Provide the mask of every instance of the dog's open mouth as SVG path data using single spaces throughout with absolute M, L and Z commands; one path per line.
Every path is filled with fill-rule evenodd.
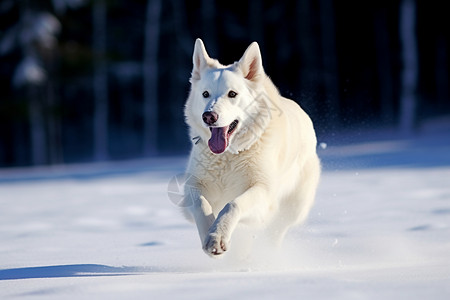
M 210 149 L 213 153 L 218 154 L 222 153 L 225 151 L 229 144 L 230 137 L 235 130 L 236 130 L 238 122 L 238 120 L 234 120 L 230 125 L 222 127 L 210 127 L 211 135 L 211 137 L 208 142 L 208 145 Z

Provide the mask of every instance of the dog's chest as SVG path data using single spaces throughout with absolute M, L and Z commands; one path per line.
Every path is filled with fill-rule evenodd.
M 227 152 L 220 155 L 215 155 L 211 153 L 207 151 L 202 152 L 203 157 L 193 158 L 196 165 L 196 175 L 200 182 L 203 189 L 202 193 L 210 203 L 215 211 L 215 206 L 219 209 L 229 202 L 233 200 L 247 190 L 250 184 L 250 173 L 251 169 L 247 159 L 242 154 L 232 154 Z

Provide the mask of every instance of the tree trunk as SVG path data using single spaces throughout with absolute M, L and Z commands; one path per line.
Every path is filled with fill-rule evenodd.
M 26 87 L 28 92 L 29 110 L 30 129 L 31 141 L 31 157 L 33 165 L 43 165 L 47 163 L 47 148 L 44 117 L 43 106 L 39 96 L 40 92 L 38 87 L 33 85 L 29 85 Z
M 418 62 L 417 45 L 415 29 L 416 15 L 416 5 L 414 0 L 402 0 L 400 10 L 400 33 L 399 31 L 402 52 L 401 52 L 403 67 L 401 73 L 400 109 L 400 123 L 399 121 L 400 132 L 405 135 L 411 135 L 413 131 L 414 127 L 417 102 L 416 95 L 416 89 L 418 74 Z
M 106 51 L 106 40 L 107 16 L 106 18 L 107 10 L 106 5 L 104 0 L 98 0 L 93 2 L 93 40 L 94 62 L 94 67 L 93 86 L 95 107 L 93 124 L 94 128 L 94 155 L 96 160 L 108 160 L 108 153 L 108 85 L 107 74 Z
M 159 38 L 160 25 L 161 5 L 162 5 L 161 0 L 149 0 L 147 5 L 145 31 L 143 70 L 144 98 L 144 105 L 143 109 L 144 113 L 143 154 L 147 156 L 157 154 L 158 144 L 158 60 Z
M 186 11 L 186 5 L 185 1 L 171 0 L 172 9 L 172 13 L 171 17 L 172 21 L 170 25 L 173 29 L 174 40 L 177 42 L 171 47 L 169 56 L 172 57 L 167 67 L 172 70 L 168 80 L 168 85 L 174 87 L 167 93 L 173 104 L 168 105 L 165 101 L 163 111 L 161 114 L 166 119 L 161 121 L 161 124 L 164 124 L 165 135 L 171 136 L 172 139 L 170 147 L 174 149 L 180 148 L 186 140 L 186 132 L 178 125 L 184 123 L 184 114 L 182 108 L 188 92 L 182 87 L 186 86 L 188 75 L 192 69 L 191 59 L 192 55 L 193 39 L 187 29 L 188 27 Z M 209 49 L 208 45 L 205 46 Z
M 445 111 L 449 106 L 449 102 L 450 98 L 448 86 L 449 79 L 448 60 L 448 47 L 446 41 L 445 36 L 442 35 L 437 38 L 436 47 L 436 63 L 435 61 L 436 70 L 435 68 L 436 84 L 437 107 L 439 111 Z
M 318 113 L 318 103 L 316 96 L 318 88 L 318 84 L 321 80 L 319 71 L 320 67 L 320 59 L 321 57 L 317 39 L 312 28 L 314 28 L 314 18 L 311 0 L 307 0 L 303 1 L 297 1 L 296 14 L 297 31 L 298 33 L 296 40 L 298 51 L 300 58 L 300 67 L 297 74 L 297 77 L 299 81 L 299 92 L 303 104 L 316 113 Z
M 387 21 L 387 12 L 381 7 L 375 18 L 375 39 L 377 63 L 377 70 L 379 81 L 380 98 L 381 108 L 381 121 L 386 125 L 394 125 L 394 94 L 393 85 L 394 79 L 392 73 L 391 54 L 389 44 L 389 31 Z
M 325 102 L 329 114 L 327 117 L 329 123 L 333 126 L 339 125 L 339 121 L 338 117 L 339 113 L 339 93 L 337 73 L 337 61 L 336 57 L 337 55 L 335 31 L 335 22 L 333 2 L 330 0 L 320 0 L 320 8 L 321 38 L 323 62 L 323 82 L 325 90 Z
M 206 0 L 202 0 L 201 2 L 202 24 L 202 28 L 203 36 L 202 38 L 206 45 L 209 53 L 214 57 L 218 57 L 220 55 L 217 51 L 217 43 L 216 34 L 217 36 L 216 23 L 217 21 L 216 16 L 215 1 Z
M 27 94 L 29 123 L 30 128 L 31 160 L 32 165 L 43 165 L 48 163 L 47 154 L 47 140 L 45 116 L 45 106 L 42 100 L 42 88 L 43 82 L 35 83 L 27 82 L 25 88 Z M 20 21 L 25 31 L 21 31 L 22 35 L 28 34 L 28 30 L 30 30 L 28 22 L 31 14 L 31 1 L 22 1 L 20 7 L 21 19 Z M 24 57 L 38 57 L 36 45 L 31 43 L 22 43 L 21 46 Z
M 263 20 L 264 16 L 263 5 L 263 1 L 256 0 L 252 0 L 249 2 L 248 19 L 249 33 L 252 41 L 257 41 L 261 49 L 264 49 L 264 24 Z
M 56 75 L 57 53 L 56 49 L 47 49 L 46 60 L 47 77 L 46 92 L 46 107 L 48 108 L 47 117 L 49 161 L 50 164 L 58 164 L 63 163 L 62 129 L 61 124 L 61 118 L 58 103 L 58 96 L 56 92 L 57 77 Z

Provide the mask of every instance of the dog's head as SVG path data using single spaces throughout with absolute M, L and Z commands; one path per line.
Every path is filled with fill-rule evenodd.
M 258 44 L 254 42 L 249 46 L 240 60 L 229 66 L 221 65 L 217 60 L 210 58 L 202 41 L 197 39 L 194 46 L 192 76 L 190 81 L 192 86 L 185 110 L 186 121 L 191 128 L 191 136 L 198 136 L 208 143 L 209 148 L 213 153 L 218 154 L 228 151 L 235 153 L 248 149 L 262 133 L 257 127 L 261 127 L 258 101 L 256 99 L 264 92 L 263 81 L 266 76 L 263 69 L 261 56 Z

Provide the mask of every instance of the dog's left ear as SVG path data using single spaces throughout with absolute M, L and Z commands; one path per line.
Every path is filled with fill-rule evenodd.
M 251 81 L 256 81 L 260 80 L 263 76 L 264 72 L 262 64 L 262 59 L 259 46 L 257 42 L 253 42 L 246 50 L 241 59 L 239 60 L 238 65 L 242 72 L 245 78 Z
M 196 41 L 194 46 L 193 61 L 192 79 L 197 80 L 201 79 L 200 78 L 200 74 L 210 63 L 211 65 L 211 59 L 208 54 L 205 48 L 204 44 L 202 40 L 198 38 Z

